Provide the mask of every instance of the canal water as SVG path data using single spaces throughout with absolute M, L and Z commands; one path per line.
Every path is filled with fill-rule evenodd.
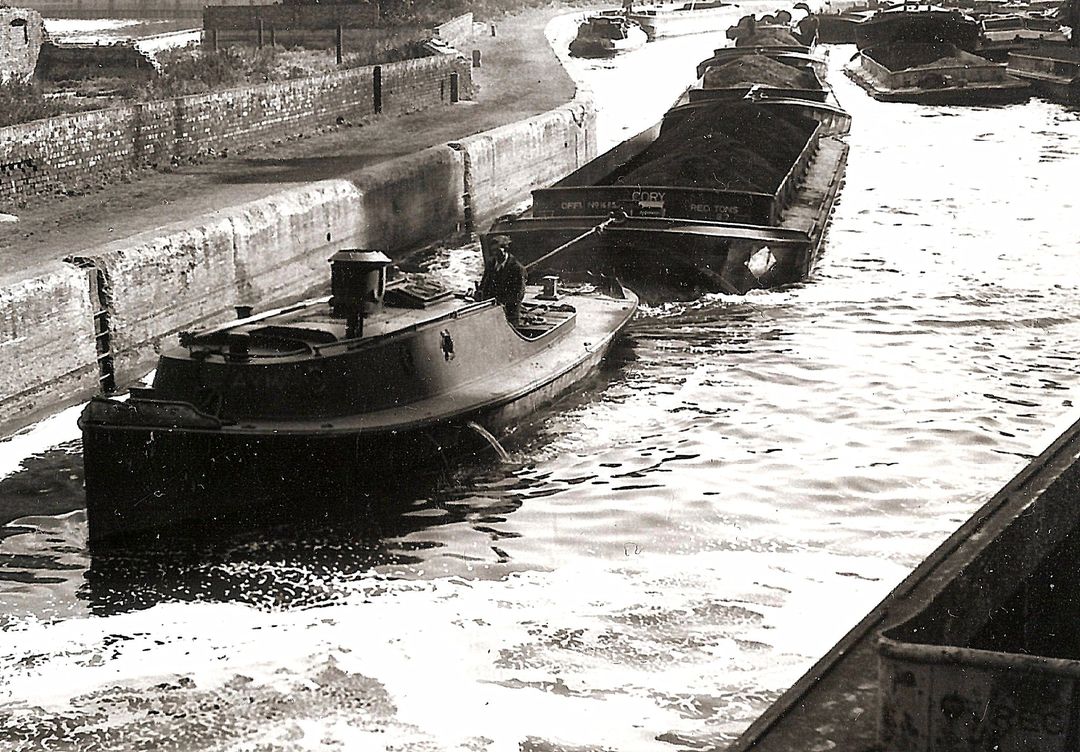
M 405 483 L 375 530 L 349 515 L 196 541 L 170 540 L 153 549 L 90 555 L 86 549 L 76 407 L 0 444 L 0 744 L 4 749 L 355 750 L 665 750 L 722 748 L 1069 420 L 1080 388 L 1080 299 L 1076 177 L 1080 172 L 1080 113 L 1040 100 L 998 108 L 933 108 L 873 102 L 838 72 L 852 49 L 837 46 L 830 53 L 837 96 L 854 117 L 848 173 L 821 262 L 806 285 L 741 297 L 719 296 L 646 308 L 599 378 L 507 443 L 508 462 L 494 456 Z M 604 87 L 621 65 L 591 63 L 571 69 L 595 87 L 610 127 L 643 99 Z M 476 249 L 444 253 L 453 274 L 475 271 Z

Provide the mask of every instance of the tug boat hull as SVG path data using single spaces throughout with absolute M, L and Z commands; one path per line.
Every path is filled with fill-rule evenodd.
M 404 324 L 384 333 L 320 346 L 316 354 L 234 362 L 196 349 L 162 358 L 152 390 L 134 392 L 130 399 L 94 398 L 82 414 L 89 536 L 92 545 L 190 524 L 198 526 L 231 520 L 254 525 L 266 519 L 310 514 L 321 508 L 367 505 L 379 490 L 421 468 L 438 468 L 515 430 L 525 418 L 579 386 L 598 369 L 613 340 L 636 310 L 636 295 L 619 287 L 622 299 L 598 293 L 563 296 L 558 303 L 527 298 L 522 317 L 527 321 L 541 310 L 560 321 L 531 337 L 525 324 L 514 330 L 495 303 L 448 304 L 428 316 L 416 311 Z M 206 392 L 217 394 L 214 411 L 206 406 Z M 314 327 L 314 321 L 292 321 L 293 329 Z M 271 319 L 260 323 L 263 329 L 284 330 Z M 255 324 L 236 323 L 240 329 L 258 332 Z M 366 385 L 350 394 L 349 382 Z M 194 389 L 191 378 L 207 387 Z M 216 332 L 201 338 L 212 343 Z

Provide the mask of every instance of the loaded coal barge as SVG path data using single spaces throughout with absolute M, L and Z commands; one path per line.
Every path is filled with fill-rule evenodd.
M 992 62 L 972 52 L 979 46 L 979 25 L 973 18 L 955 9 L 902 5 L 879 10 L 856 25 L 856 42 L 860 52 L 845 69 L 850 78 L 877 100 L 926 104 L 989 104 L 1021 101 L 1029 95 L 1029 84 L 1009 75 L 1004 64 Z
M 486 246 L 494 235 L 510 236 L 514 254 L 523 261 L 534 261 L 561 244 L 576 240 L 576 246 L 557 256 L 557 268 L 611 272 L 650 297 L 692 297 L 704 292 L 740 293 L 800 281 L 807 276 L 817 256 L 846 165 L 847 146 L 841 138 L 851 124 L 847 113 L 829 101 L 811 67 L 789 66 L 748 50 L 752 56 L 731 60 L 717 69 L 706 68 L 703 79 L 655 126 L 622 143 L 549 188 L 534 191 L 532 208 L 524 214 L 500 218 L 482 239 Z M 604 221 L 601 232 L 588 232 Z
M 563 290 L 550 278 L 543 290 L 529 286 L 517 325 L 509 324 L 500 304 L 453 294 L 426 277 L 406 276 L 387 282 L 389 259 L 379 252 L 340 252 L 332 258 L 332 296 L 302 302 L 181 336 L 181 347 L 161 355 L 152 386 L 133 389 L 128 397 L 94 397 L 80 417 L 84 450 L 89 537 L 92 544 L 187 522 L 245 521 L 301 511 L 315 499 L 320 504 L 363 504 L 373 485 L 444 457 L 511 430 L 523 416 L 560 397 L 597 369 L 609 346 L 637 309 L 637 297 L 613 281 L 605 293 L 591 287 Z

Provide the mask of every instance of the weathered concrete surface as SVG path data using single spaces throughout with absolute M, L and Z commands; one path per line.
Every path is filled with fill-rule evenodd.
M 110 314 L 112 348 L 119 381 L 136 377 L 141 366 L 153 360 L 166 338 L 181 330 L 216 320 L 235 303 L 232 224 L 225 218 L 216 218 L 203 224 L 169 227 L 111 243 L 81 257 L 92 261 L 105 275 Z
M 595 111 L 591 99 L 579 97 L 567 105 L 518 123 L 510 124 L 453 142 L 451 146 L 464 154 L 466 169 L 465 191 L 469 198 L 472 229 L 483 231 L 502 213 L 529 196 L 530 190 L 549 185 L 596 157 Z
M 441 238 L 452 236 L 464 226 L 463 187 L 465 183 L 464 160 L 460 154 L 447 146 L 435 146 L 410 156 L 402 157 L 350 175 L 347 180 L 358 188 L 358 217 L 354 234 L 348 239 L 351 246 L 386 250 L 393 256 Z
M 86 271 L 60 262 L 53 262 L 44 266 L 32 277 L 6 282 L 0 279 L 0 392 L 3 409 L 0 415 L 32 415 L 74 393 L 95 388 L 97 384 L 96 352 L 93 335 L 93 311 Z
M 356 233 L 359 216 L 355 210 L 359 192 L 352 183 L 343 180 L 321 181 L 239 206 L 227 212 L 232 227 L 236 300 L 241 303 L 263 305 L 265 301 L 282 300 L 326 283 L 329 266 L 326 260 Z
M 932 604 L 934 613 L 947 613 L 949 620 L 933 626 L 944 641 L 963 640 L 988 620 L 992 609 L 1010 597 L 1080 520 L 1080 421 L 1072 425 L 937 549 L 771 707 L 729 748 L 730 752 L 784 752 L 830 750 L 838 752 L 874 752 L 885 749 L 878 743 L 879 691 L 878 639 L 881 632 L 908 621 Z

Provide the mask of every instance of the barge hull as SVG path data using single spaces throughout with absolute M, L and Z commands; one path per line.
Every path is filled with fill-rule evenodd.
M 938 88 L 909 88 L 893 89 L 884 86 L 858 68 L 846 67 L 845 71 L 849 78 L 876 100 L 886 102 L 895 102 L 928 105 L 982 105 L 1015 103 L 1023 101 L 1030 96 L 1030 88 L 1026 82 L 1018 80 L 983 84 L 979 83 L 972 83 L 962 86 L 946 86 Z

